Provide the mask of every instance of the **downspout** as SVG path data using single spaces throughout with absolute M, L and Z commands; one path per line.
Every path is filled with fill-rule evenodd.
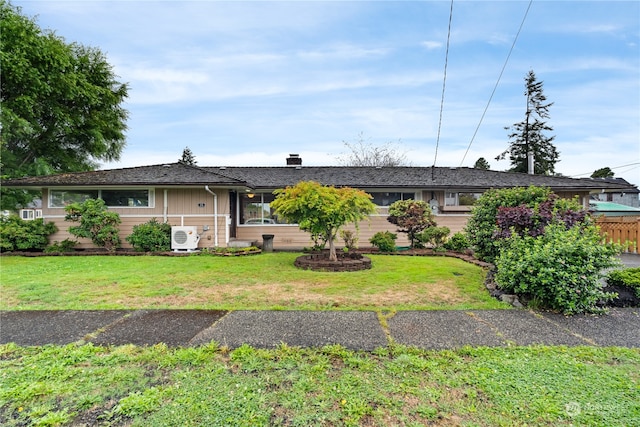
M 218 248 L 218 201 L 217 194 L 210 190 L 209 186 L 205 184 L 205 190 L 209 193 L 213 195 L 214 199 L 214 246 Z
M 163 222 L 166 223 L 168 222 L 168 190 L 166 189 L 164 189 L 163 214 Z

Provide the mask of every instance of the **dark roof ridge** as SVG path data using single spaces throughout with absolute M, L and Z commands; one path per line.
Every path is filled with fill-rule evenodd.
M 3 185 L 13 186 L 48 185 L 148 185 L 152 184 L 175 185 L 184 185 L 189 184 L 198 185 L 203 184 L 246 185 L 246 182 L 236 177 L 232 177 L 195 165 L 190 165 L 180 162 L 141 166 L 78 172 L 58 173 L 50 175 L 21 177 L 2 181 Z
M 610 190 L 636 188 L 619 180 L 613 183 L 602 180 L 591 180 L 549 175 L 531 175 L 519 172 L 478 169 L 464 166 L 457 167 L 437 166 L 303 166 L 299 165 L 263 166 L 203 166 L 186 164 L 179 162 L 113 169 L 68 173 L 3 180 L 2 185 L 23 187 L 77 185 L 202 185 L 245 186 L 257 189 L 264 188 L 283 188 L 302 180 L 315 180 L 326 185 L 347 186 L 367 188 L 404 188 L 481 189 L 515 187 L 524 187 L 532 185 L 545 186 L 562 190 L 580 189 L 585 190 L 603 189 Z

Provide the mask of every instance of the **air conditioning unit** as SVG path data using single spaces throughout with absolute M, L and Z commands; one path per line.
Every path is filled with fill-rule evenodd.
M 198 235 L 196 226 L 171 226 L 171 247 L 173 251 L 179 251 L 181 250 L 192 251 L 197 249 L 200 236 Z
M 21 209 L 20 212 L 20 217 L 24 220 L 34 220 L 42 217 L 42 210 L 40 209 Z

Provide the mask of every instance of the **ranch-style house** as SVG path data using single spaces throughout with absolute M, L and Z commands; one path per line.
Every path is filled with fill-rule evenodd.
M 589 208 L 590 195 L 604 193 L 622 193 L 636 188 L 625 182 L 523 174 L 461 167 L 381 167 L 303 166 L 301 157 L 293 153 L 286 160 L 286 165 L 278 167 L 206 167 L 175 163 L 127 168 L 20 178 L 2 182 L 5 187 L 42 191 L 42 210 L 28 215 L 54 222 L 60 230 L 51 237 L 52 242 L 74 237 L 67 232 L 72 223 L 64 221 L 66 204 L 94 198 L 102 198 L 111 211 L 118 212 L 122 221 L 120 228 L 123 247 L 129 245 L 124 238 L 130 234 L 134 225 L 144 223 L 154 218 L 198 235 L 193 248 L 222 247 L 262 241 L 264 235 L 273 235 L 273 248 L 290 249 L 312 246 L 312 242 L 308 233 L 300 231 L 296 224 L 286 224 L 269 206 L 275 197 L 273 191 L 304 181 L 313 180 L 325 185 L 354 187 L 369 192 L 379 211 L 358 225 L 360 246 L 369 246 L 368 239 L 378 231 L 397 231 L 386 219 L 389 205 L 398 200 L 410 199 L 427 201 L 432 207 L 438 226 L 450 227 L 452 233 L 464 229 L 473 202 L 486 190 L 496 188 L 526 187 L 531 185 L 548 187 L 561 197 L 570 198 L 577 196 L 585 208 Z M 78 248 L 92 247 L 91 241 L 81 239 Z M 399 233 L 397 244 L 407 244 L 404 233 Z

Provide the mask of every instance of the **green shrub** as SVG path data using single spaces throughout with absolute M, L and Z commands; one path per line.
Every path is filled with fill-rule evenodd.
M 78 242 L 70 239 L 66 239 L 60 242 L 57 241 L 50 245 L 46 247 L 44 251 L 47 253 L 57 253 L 72 252 L 75 248 Z
M 389 215 L 386 219 L 391 223 L 397 225 L 399 232 L 407 233 L 411 247 L 414 248 L 423 247 L 418 235 L 428 228 L 435 226 L 435 223 L 430 206 L 427 202 L 408 199 L 409 200 L 399 200 L 391 204 L 388 211 Z
M 469 248 L 470 244 L 466 234 L 460 232 L 456 232 L 444 243 L 444 247 L 448 250 L 459 252 L 463 252 Z
M 143 224 L 136 225 L 133 227 L 132 234 L 126 237 L 126 240 L 133 246 L 134 250 L 141 252 L 156 252 L 169 251 L 171 248 L 171 226 L 167 223 L 159 223 L 155 217 Z
M 499 252 L 500 240 L 494 238 L 497 228 L 497 215 L 500 207 L 517 207 L 521 205 L 533 207 L 547 200 L 551 194 L 551 189 L 531 186 L 527 188 L 493 189 L 486 191 L 477 201 L 472 210 L 472 215 L 467 224 L 465 231 L 471 247 L 475 249 L 476 255 L 481 259 L 491 262 L 497 257 Z
M 615 270 L 610 272 L 607 277 L 607 284 L 615 286 L 627 286 L 634 289 L 636 296 L 640 299 L 640 267 L 636 267 L 634 268 L 630 268 L 619 270 Z
M 57 231 L 57 228 L 53 222 L 45 223 L 42 218 L 27 221 L 22 219 L 16 215 L 11 215 L 7 217 L 0 216 L 0 251 L 4 252 L 11 251 L 35 251 L 42 250 L 49 244 L 49 236 Z
M 376 247 L 382 252 L 396 252 L 396 246 L 395 242 L 397 238 L 397 234 L 387 231 L 375 233 L 369 241 L 372 245 Z
M 357 243 L 359 239 L 357 233 L 349 230 L 340 230 L 340 236 L 343 240 L 345 244 L 345 248 L 348 250 L 356 249 L 357 247 Z
M 80 225 L 69 227 L 69 232 L 73 235 L 77 237 L 89 238 L 97 247 L 103 247 L 112 253 L 120 244 L 119 231 L 118 226 L 121 222 L 119 215 L 114 212 L 108 212 L 105 202 L 101 199 L 89 199 L 82 203 L 74 203 L 65 207 L 66 214 L 65 221 L 79 222 Z
M 223 247 L 207 248 L 203 248 L 199 255 L 240 255 L 244 254 L 251 253 L 261 252 L 260 248 L 253 246 L 247 247 Z
M 447 238 L 450 233 L 450 229 L 447 227 L 429 227 L 419 234 L 418 237 L 421 243 L 424 244 L 429 245 L 435 249 L 439 249 L 443 248 Z
M 497 270 L 496 281 L 502 290 L 533 298 L 541 307 L 561 311 L 566 314 L 598 311 L 596 303 L 614 298 L 615 294 L 605 293 L 600 279 L 604 275 L 603 270 L 617 265 L 617 249 L 612 244 L 604 244 L 596 227 L 592 226 L 566 228 L 563 224 L 549 224 L 542 235 L 535 237 L 527 235 L 522 236 L 515 234 L 510 238 L 505 240 L 505 245 L 495 262 Z

